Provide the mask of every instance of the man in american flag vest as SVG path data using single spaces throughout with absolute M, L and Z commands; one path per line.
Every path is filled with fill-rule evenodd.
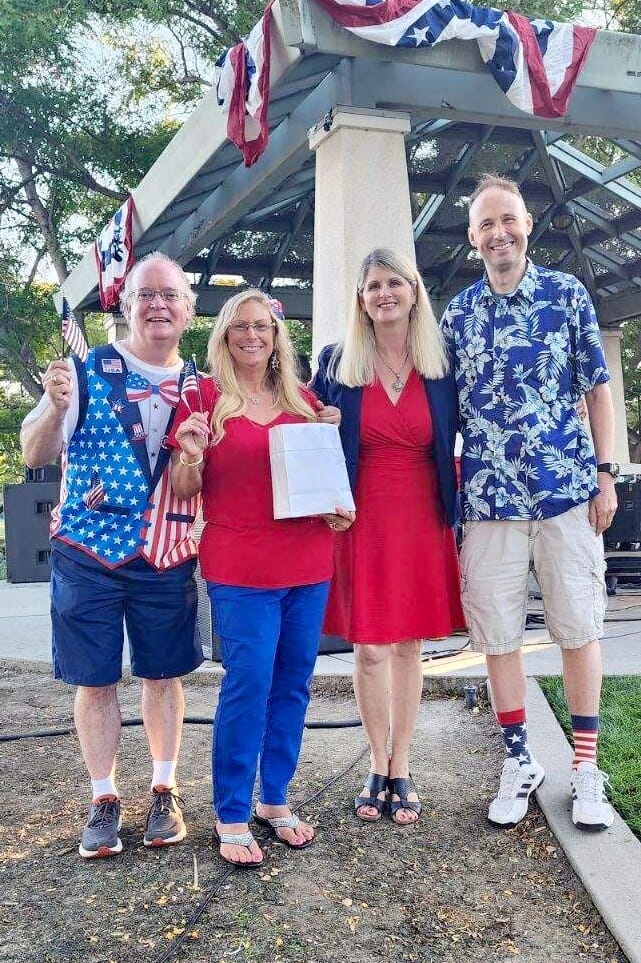
M 142 679 L 142 710 L 153 762 L 152 799 L 143 840 L 147 847 L 181 842 L 186 833 L 175 775 L 184 709 L 181 677 L 203 662 L 196 626 L 196 589 L 193 575 L 197 550 L 192 531 L 198 498 L 176 499 L 170 484 L 171 461 L 165 445 L 180 394 L 183 364 L 178 353 L 179 340 L 194 312 L 195 298 L 182 268 L 162 254 L 154 253 L 135 264 L 121 292 L 121 307 L 130 329 L 125 340 L 91 350 L 85 363 L 77 359 L 52 361 L 43 378 L 45 395 L 23 423 L 21 439 L 25 464 L 35 468 L 62 458 L 63 475 L 60 503 L 52 515 L 52 613 L 54 675 L 76 686 L 75 723 L 92 786 L 92 802 L 78 851 L 87 859 L 120 853 L 120 799 L 115 780 L 115 758 L 122 727 L 116 687 L 121 677 L 124 623 L 127 627 L 132 673 Z

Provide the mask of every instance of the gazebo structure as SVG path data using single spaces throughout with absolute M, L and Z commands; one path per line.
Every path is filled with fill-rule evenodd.
M 374 245 L 386 245 L 415 257 L 438 315 L 452 295 L 480 275 L 481 265 L 467 243 L 465 199 L 478 172 L 496 170 L 517 179 L 535 221 L 530 247 L 534 261 L 576 274 L 588 287 L 596 304 L 612 378 L 617 420 L 616 457 L 629 462 L 620 351 L 620 321 L 641 314 L 641 190 L 625 176 L 641 166 L 641 37 L 600 31 L 591 49 L 565 117 L 546 121 L 513 108 L 485 69 L 475 44 L 452 40 L 430 49 L 388 48 L 354 37 L 336 25 L 310 0 L 275 0 L 273 24 L 268 147 L 255 165 L 245 169 L 238 149 L 227 140 L 225 119 L 211 90 L 135 189 L 134 237 L 136 258 L 157 249 L 174 258 L 196 278 L 200 314 L 213 315 L 235 288 L 215 283 L 217 275 L 238 276 L 243 282 L 276 291 L 289 317 L 313 320 L 314 351 L 341 335 L 358 261 Z M 89 250 L 62 287 L 72 308 L 100 310 L 95 258 Z M 596 143 L 609 163 L 594 160 Z

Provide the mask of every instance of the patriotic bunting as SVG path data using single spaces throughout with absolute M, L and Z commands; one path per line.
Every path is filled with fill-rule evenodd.
M 125 278 L 134 260 L 133 231 L 132 227 L 134 204 L 131 194 L 103 230 L 95 242 L 94 249 L 99 279 L 99 287 L 101 306 L 105 311 L 118 307 L 120 290 L 124 284 Z
M 546 118 L 559 117 L 565 115 L 574 88 L 596 34 L 595 29 L 540 19 L 530 19 L 512 12 L 477 6 L 462 0 L 352 0 L 315 0 L 336 24 L 358 36 L 376 43 L 405 48 L 429 47 L 449 39 L 469 40 L 477 43 L 483 60 L 497 83 L 513 105 L 524 112 Z M 265 148 L 268 136 L 267 115 L 269 84 L 271 3 L 247 40 L 223 54 L 218 64 L 217 85 L 218 104 L 228 116 L 228 138 L 242 150 L 246 166 L 253 164 Z
M 272 13 L 270 1 L 267 6 L 262 17 L 245 40 L 222 54 L 215 66 L 215 82 L 219 106 L 228 117 L 227 134 L 230 141 L 240 148 L 246 167 L 252 166 L 266 148 L 268 138 L 267 112 L 269 97 L 270 35 Z

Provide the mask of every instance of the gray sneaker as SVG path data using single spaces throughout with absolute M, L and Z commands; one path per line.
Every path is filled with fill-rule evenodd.
M 186 837 L 186 829 L 182 813 L 184 802 L 175 789 L 166 789 L 160 790 L 152 789 L 153 798 L 152 804 L 148 815 L 146 829 L 143 840 L 145 846 L 150 847 L 164 846 L 181 842 Z
M 122 851 L 122 843 L 118 835 L 122 822 L 120 804 L 120 800 L 110 797 L 91 804 L 88 820 L 83 830 L 79 847 L 79 854 L 86 859 L 105 857 L 117 854 Z

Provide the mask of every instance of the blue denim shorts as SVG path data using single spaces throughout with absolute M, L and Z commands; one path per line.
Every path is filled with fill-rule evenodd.
M 141 557 L 114 569 L 108 569 L 78 549 L 65 545 L 58 547 L 54 539 L 51 557 L 51 587 L 52 651 L 55 677 L 71 684 L 96 687 L 113 684 L 121 678 L 124 637 L 123 622 L 127 629 L 133 676 L 149 679 L 174 678 L 188 673 L 200 665 L 203 658 L 196 620 L 197 592 L 194 576 L 195 559 L 160 573 Z

